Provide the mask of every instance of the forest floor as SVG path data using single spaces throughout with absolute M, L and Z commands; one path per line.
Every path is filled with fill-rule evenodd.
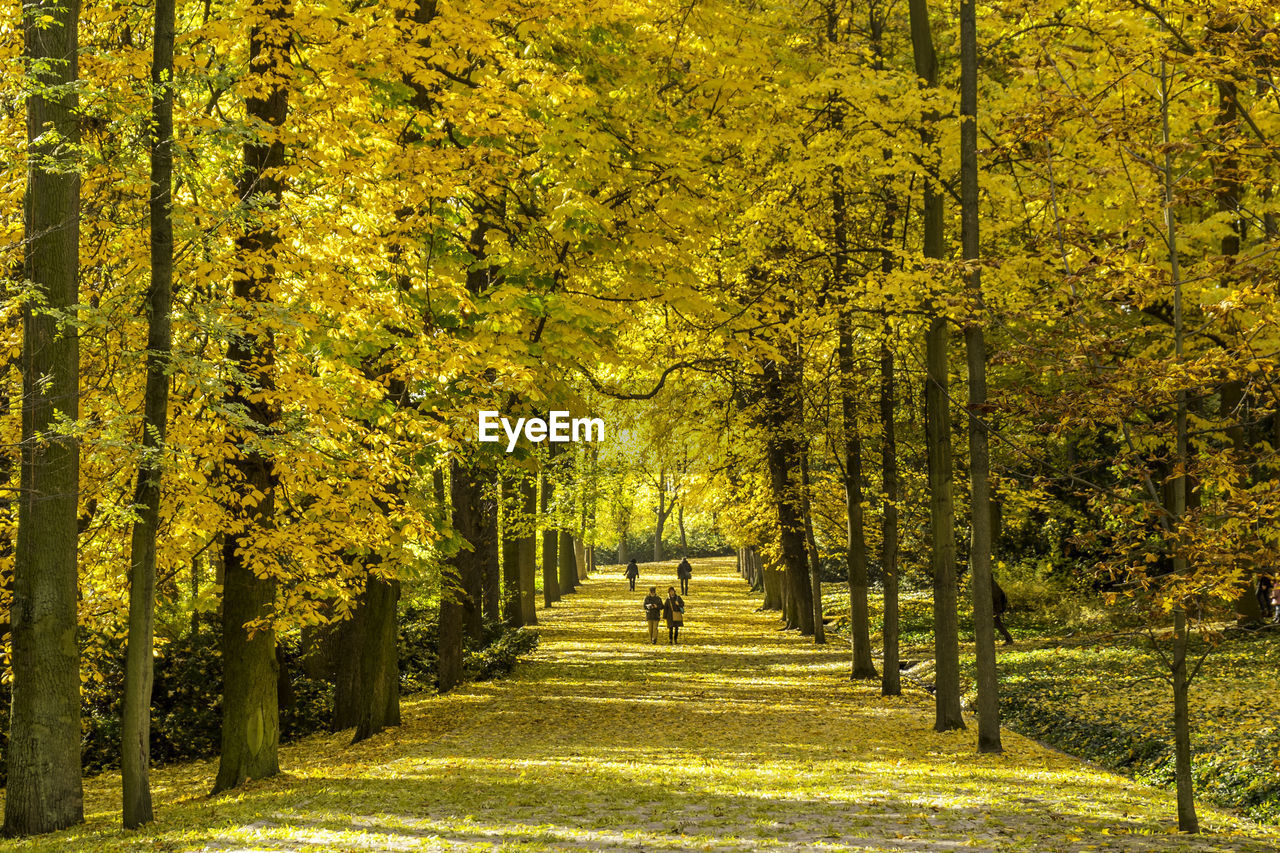
M 3 850 L 256 851 L 497 850 L 948 851 L 1276 851 L 1280 831 L 1202 807 L 1203 836 L 1176 835 L 1173 797 L 1006 732 L 1004 755 L 976 755 L 974 730 L 937 734 L 932 731 L 932 699 L 913 687 L 903 697 L 881 698 L 877 683 L 850 683 L 846 645 L 821 647 L 777 627 L 776 614 L 754 612 L 758 601 L 734 575 L 732 560 L 696 560 L 684 643 L 649 645 L 639 606 L 645 587 L 674 583 L 673 565 L 642 565 L 641 590 L 631 593 L 616 567 L 608 567 L 542 618 L 540 648 L 507 680 L 466 686 L 447 696 L 405 700 L 404 726 L 352 747 L 349 733 L 312 737 L 281 749 L 286 774 L 216 799 L 206 797 L 217 763 L 203 762 L 159 769 L 153 774 L 158 824 L 137 833 L 118 830 L 119 776 L 112 772 L 86 781 L 86 825 L 44 838 L 1 842 Z

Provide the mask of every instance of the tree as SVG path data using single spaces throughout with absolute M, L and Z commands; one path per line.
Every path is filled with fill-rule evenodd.
M 964 727 L 960 700 L 955 551 L 953 523 L 952 462 L 947 363 L 948 331 L 947 319 L 935 310 L 926 334 L 926 444 L 928 459 L 932 552 L 931 565 L 934 587 L 935 697 L 935 729 L 940 732 Z M 933 43 L 927 0 L 912 0 L 909 4 L 911 36 L 916 72 L 925 87 L 937 88 L 937 61 Z M 923 254 L 928 259 L 944 259 L 944 205 L 936 177 L 925 180 L 923 211 Z M 929 111 L 922 117 L 921 136 L 926 152 L 935 148 L 937 112 Z
M 79 353 L 75 311 L 78 303 L 80 203 L 78 64 L 79 3 L 40 1 L 24 5 L 24 39 L 27 81 L 27 143 L 29 164 L 24 208 L 25 254 L 23 271 L 33 290 L 23 303 L 22 379 L 22 446 L 18 524 L 10 618 L 13 679 L 4 830 L 8 835 L 29 835 L 57 830 L 83 821 L 80 757 L 80 659 L 74 639 L 77 625 L 79 448 L 74 431 L 65 428 L 79 418 Z
M 175 0 L 157 0 L 154 11 L 152 78 L 152 116 L 155 125 L 151 142 L 150 253 L 151 264 L 148 303 L 148 335 L 147 374 L 141 442 L 143 456 L 139 463 L 134 503 L 139 516 L 133 526 L 130 557 L 130 601 L 122 721 L 122 755 L 123 821 L 125 828 L 136 828 L 153 820 L 149 775 L 150 749 L 150 709 L 154 667 L 154 621 L 156 566 L 156 542 L 160 519 L 162 458 L 168 423 L 169 370 L 172 347 L 173 233 L 172 206 Z
M 978 747 L 980 752 L 1002 752 L 994 636 L 991 564 L 992 532 L 987 425 L 986 346 L 981 321 L 971 321 L 965 328 L 968 375 L 969 444 L 971 489 L 970 498 L 971 534 L 970 559 L 972 596 L 975 630 L 979 728 Z M 967 270 L 968 288 L 978 310 L 982 304 L 979 229 L 979 187 L 977 105 L 977 50 L 975 0 L 960 1 L 961 127 L 961 204 L 963 260 L 972 266 Z
M 274 394 L 276 365 L 275 335 L 263 312 L 264 303 L 268 302 L 280 241 L 272 215 L 282 203 L 285 147 L 280 134 L 288 116 L 292 6 L 288 0 L 262 0 L 254 7 L 249 28 L 249 64 L 260 88 L 246 99 L 246 114 L 261 123 L 262 136 L 244 144 L 243 169 L 236 188 L 250 224 L 237 242 L 243 266 L 234 283 L 234 298 L 246 313 L 246 329 L 228 343 L 227 358 L 236 371 L 228 402 L 233 411 L 243 412 L 244 422 L 232 431 L 237 442 L 229 473 L 234 477 L 237 505 L 230 508 L 234 522 L 223 541 L 223 718 L 220 763 L 213 790 L 215 794 L 278 772 L 279 715 L 275 634 L 271 621 L 277 587 L 266 554 L 255 553 L 255 543 L 268 536 L 275 519 L 278 476 L 270 451 L 264 448 L 280 416 Z

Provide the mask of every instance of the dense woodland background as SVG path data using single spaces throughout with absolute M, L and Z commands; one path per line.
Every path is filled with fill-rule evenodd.
M 308 2 L 273 0 L 131 3 L 7 2 L 0 23 L 0 274 L 4 275 L 0 544 L 6 636 L 6 831 L 38 834 L 80 821 L 83 770 L 122 765 L 126 826 L 150 821 L 149 762 L 219 754 L 218 791 L 279 771 L 278 740 L 328 725 L 366 737 L 398 722 L 400 690 L 439 689 L 502 671 L 536 640 L 526 629 L 596 564 L 737 552 L 742 572 L 790 627 L 824 642 L 824 617 L 852 643 L 851 676 L 900 690 L 899 666 L 927 651 L 940 731 L 963 726 L 962 696 L 979 711 L 979 748 L 1000 749 L 999 690 L 1021 725 L 1055 730 L 1052 684 L 1024 690 L 1036 667 L 996 669 L 990 574 L 1041 632 L 1110 631 L 1119 666 L 1168 679 L 1167 777 L 1178 784 L 1180 828 L 1195 831 L 1191 683 L 1225 658 L 1276 667 L 1255 585 L 1280 562 L 1278 218 L 1280 16 L 1273 3 L 1120 0 L 789 2 Z M 555 408 L 606 419 L 605 443 L 502 448 L 475 442 L 478 410 L 529 416 Z M 1276 700 L 1242 692 L 1220 709 L 1260 756 L 1242 784 L 1262 818 L 1279 814 Z

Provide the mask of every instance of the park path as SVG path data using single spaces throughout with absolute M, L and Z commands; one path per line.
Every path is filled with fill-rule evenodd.
M 37 842 L 8 843 L 20 849 L 272 851 L 572 850 L 867 851 L 1025 850 L 1030 851 L 1276 851 L 1280 835 L 1210 809 L 1201 813 L 1210 834 L 1192 839 L 1174 834 L 1172 794 L 1145 787 L 1009 734 L 1003 756 L 976 756 L 973 732 L 933 733 L 931 699 L 921 691 L 884 699 L 875 685 L 849 683 L 846 646 L 818 647 L 778 628 L 774 614 L 761 614 L 728 560 L 696 561 L 683 645 L 649 645 L 639 606 L 645 587 L 675 583 L 672 564 L 642 566 L 641 589 L 632 594 L 616 568 L 607 568 L 550 612 L 540 611 L 541 648 L 506 681 L 465 686 L 453 695 L 407 702 L 405 726 L 350 748 L 342 735 L 312 738 L 283 750 L 284 775 L 215 801 L 204 797 L 215 765 L 208 763 L 161 770 L 156 776 L 159 825 L 139 835 L 116 832 L 118 776 L 103 776 L 89 784 L 90 823 L 82 829 Z

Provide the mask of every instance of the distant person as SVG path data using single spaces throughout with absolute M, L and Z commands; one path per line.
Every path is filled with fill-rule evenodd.
M 1265 620 L 1271 618 L 1273 614 L 1273 609 L 1272 596 L 1274 589 L 1274 583 L 1272 578 L 1267 575 L 1263 575 L 1258 578 L 1256 593 L 1256 598 L 1260 608 L 1261 617 Z
M 662 598 L 657 594 L 656 586 L 651 586 L 648 594 L 644 600 L 643 605 L 645 611 L 651 643 L 656 644 L 658 639 L 658 630 L 659 620 L 663 614 L 664 604 Z
M 692 574 L 692 568 L 686 556 L 680 563 L 677 568 L 677 576 L 680 582 L 682 594 L 688 594 L 689 590 L 689 584 Z
M 669 634 L 669 644 L 678 643 L 679 632 L 682 627 L 685 607 L 683 599 L 677 594 L 674 587 L 669 587 L 668 596 L 663 606 L 663 614 L 666 620 Z
M 1274 583 L 1271 592 L 1272 617 L 1273 621 L 1280 623 L 1280 583 Z
M 1012 645 L 1014 641 L 1003 622 L 1003 615 L 1008 609 L 1008 598 L 1006 594 L 996 581 L 993 574 L 991 581 L 991 591 L 994 627 L 1003 636 L 1005 645 Z
M 627 565 L 625 571 L 625 577 L 630 581 L 630 590 L 634 591 L 636 586 L 636 580 L 640 574 L 636 561 L 633 558 Z

